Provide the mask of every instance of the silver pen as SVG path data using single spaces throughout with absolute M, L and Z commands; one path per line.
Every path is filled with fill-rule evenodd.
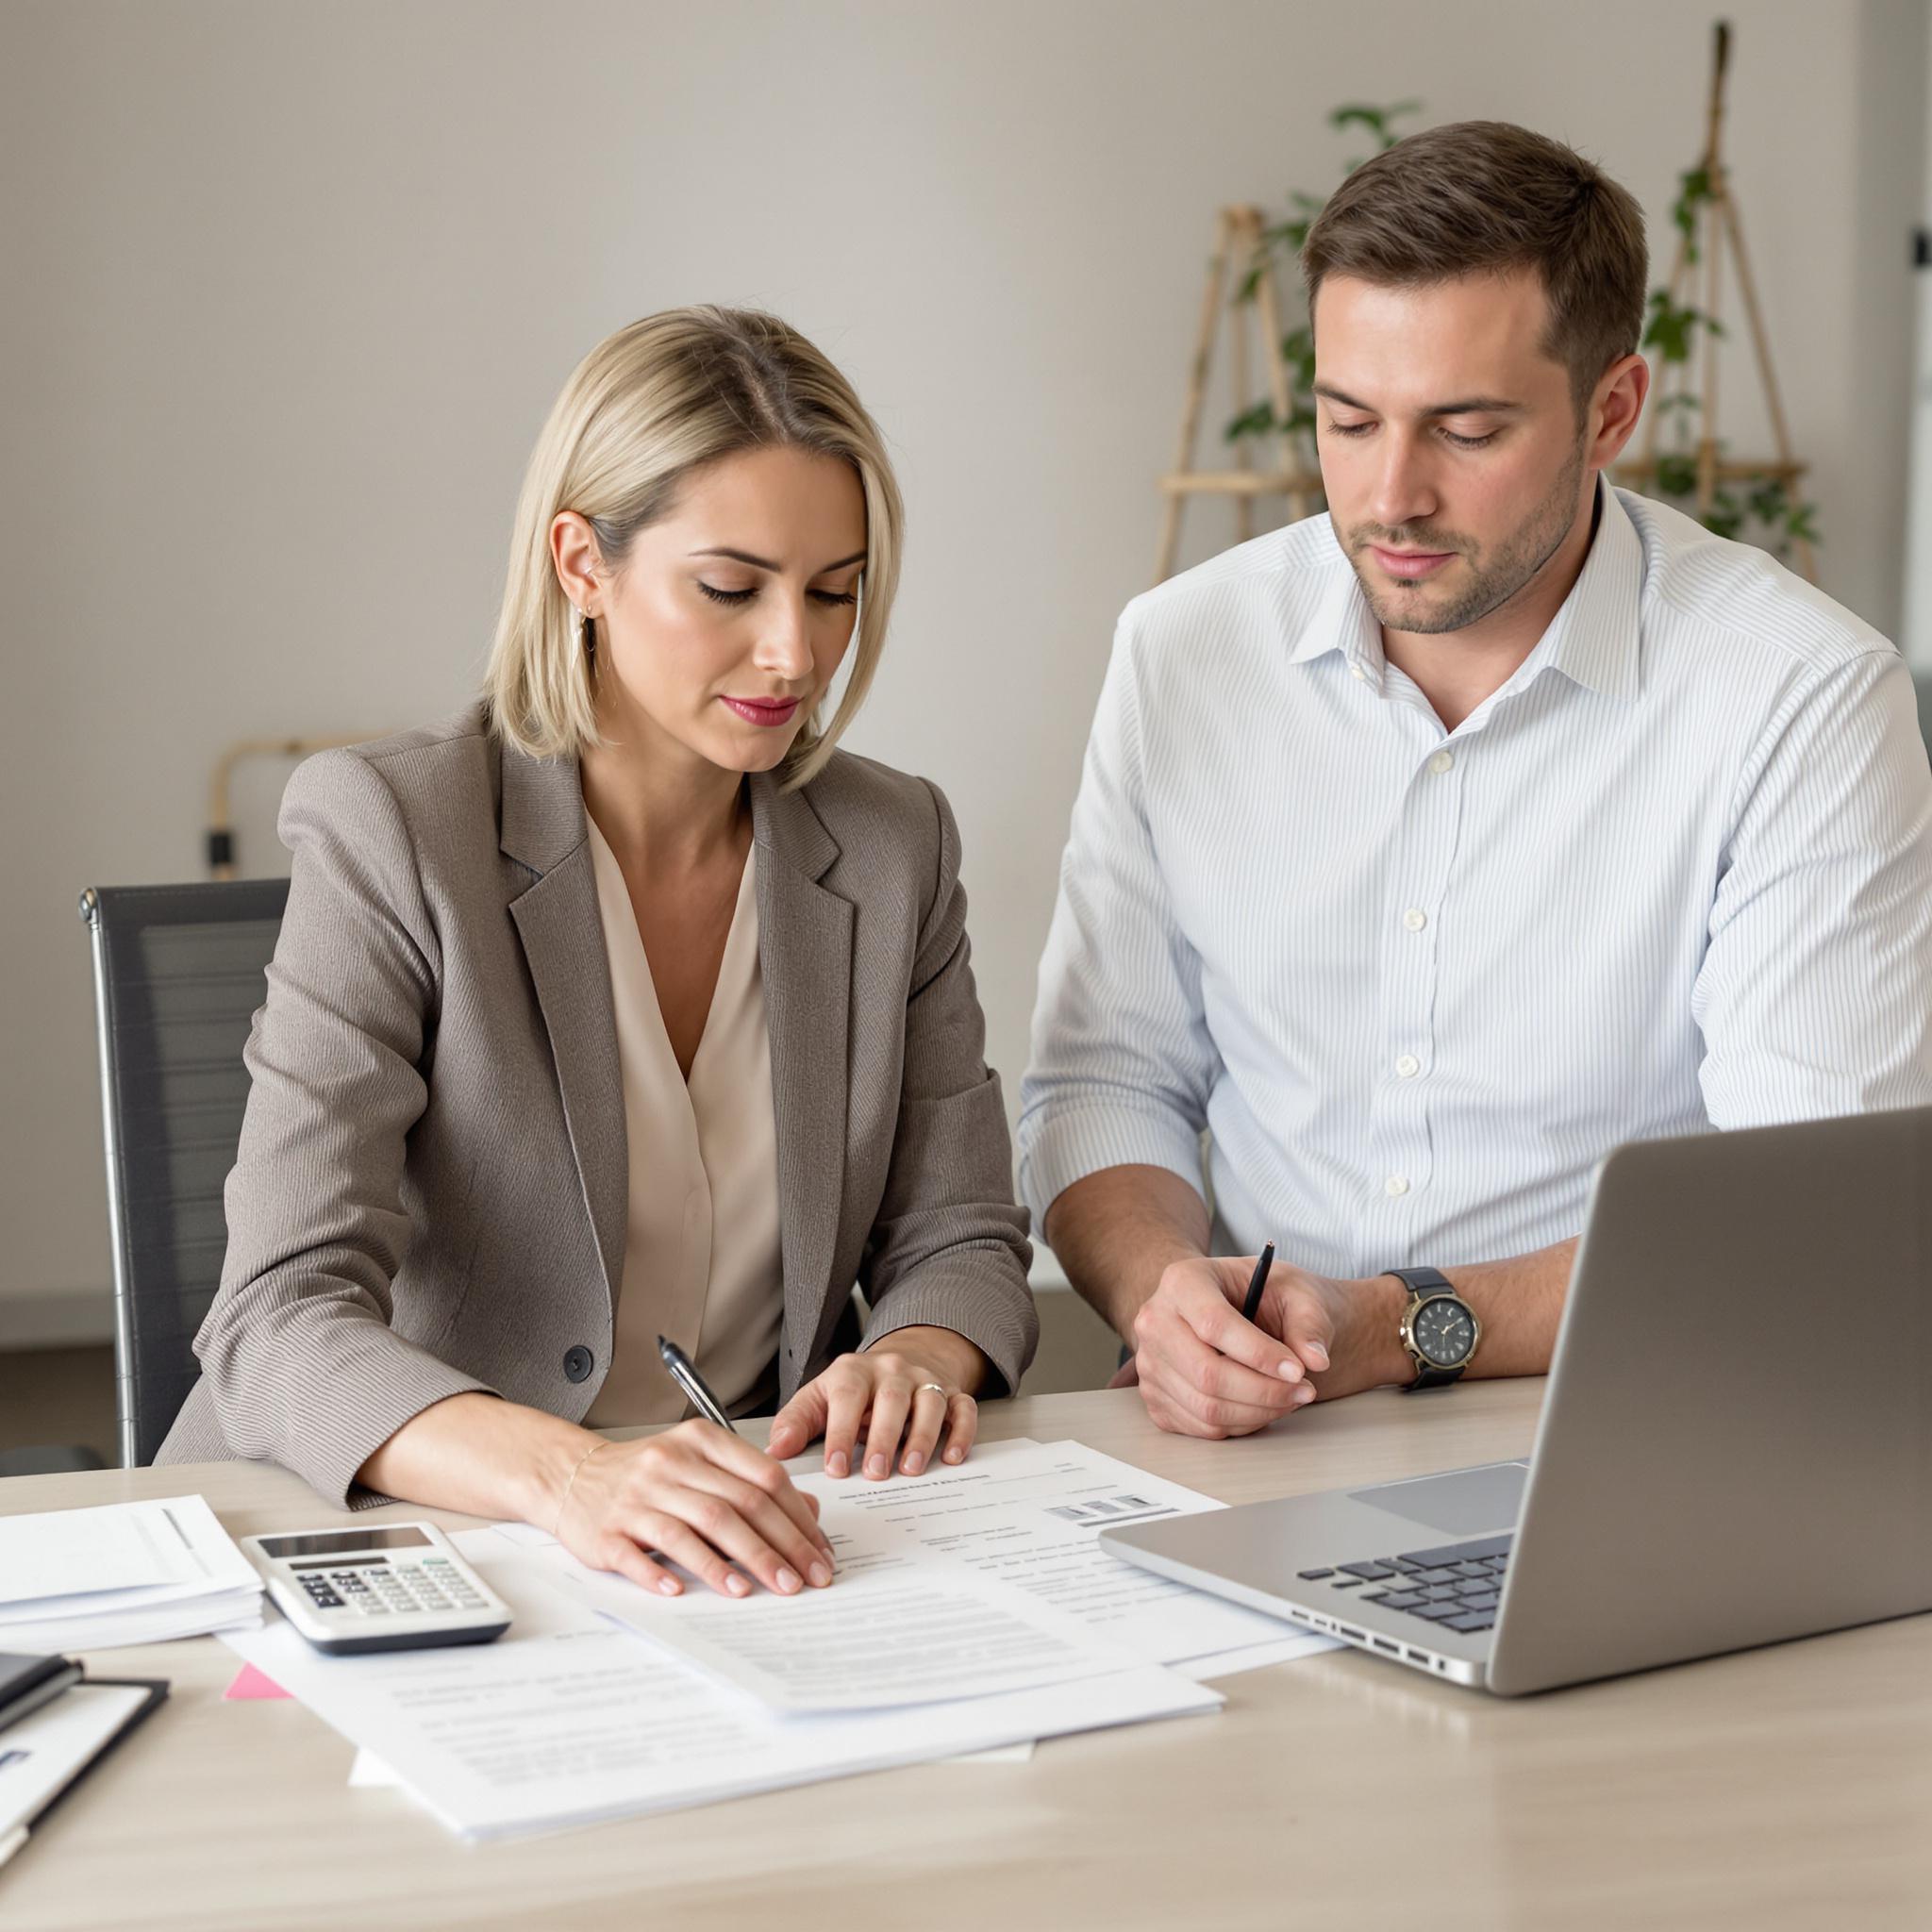
M 701 1415 L 720 1426 L 736 1435 L 735 1427 L 689 1358 L 677 1344 L 659 1335 L 657 1343 L 665 1368 Z

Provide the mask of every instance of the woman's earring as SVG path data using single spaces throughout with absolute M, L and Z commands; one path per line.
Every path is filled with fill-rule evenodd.
M 575 644 L 579 653 L 587 657 L 594 654 L 594 631 L 591 621 L 583 609 L 573 606 Z

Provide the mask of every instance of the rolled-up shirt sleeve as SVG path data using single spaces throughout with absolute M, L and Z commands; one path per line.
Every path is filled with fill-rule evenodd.
M 1890 648 L 1862 653 L 1794 689 L 1773 716 L 1741 781 L 1691 1006 L 1705 1046 L 1699 1076 L 1711 1123 L 1725 1129 L 1932 1103 L 1932 774 L 1918 726 L 1910 675 Z
M 1040 1224 L 1058 1193 L 1088 1174 L 1117 1165 L 1146 1164 L 1170 1170 L 1198 1189 L 1202 1186 L 1201 1138 L 1219 1061 L 1203 1009 L 1200 959 L 1176 922 L 1147 807 L 1140 684 L 1137 675 L 1133 607 L 1122 618 L 1091 734 L 1041 967 L 1018 1129 L 1022 1193 Z

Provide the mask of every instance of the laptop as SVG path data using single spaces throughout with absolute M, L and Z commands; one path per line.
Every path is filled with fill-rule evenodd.
M 1115 1556 L 1446 1680 L 1514 1696 L 1922 1611 L 1932 1605 L 1932 1108 L 1623 1145 L 1599 1166 L 1530 1457 L 1107 1530 L 1100 1541 Z M 1443 1409 L 1459 1398 L 1453 1386 L 1400 1398 Z

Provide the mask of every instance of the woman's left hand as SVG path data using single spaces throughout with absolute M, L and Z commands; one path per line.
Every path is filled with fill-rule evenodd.
M 915 1475 L 927 1467 L 944 1431 L 943 1461 L 962 1462 L 975 1438 L 977 1410 L 973 1391 L 983 1384 L 987 1361 L 976 1346 L 949 1329 L 908 1325 L 891 1332 L 875 1349 L 842 1356 L 813 1380 L 802 1386 L 773 1421 L 767 1452 L 778 1461 L 797 1454 L 823 1432 L 825 1474 L 841 1478 L 852 1471 L 857 1441 L 865 1438 L 865 1474 L 882 1480 L 894 1471 Z

